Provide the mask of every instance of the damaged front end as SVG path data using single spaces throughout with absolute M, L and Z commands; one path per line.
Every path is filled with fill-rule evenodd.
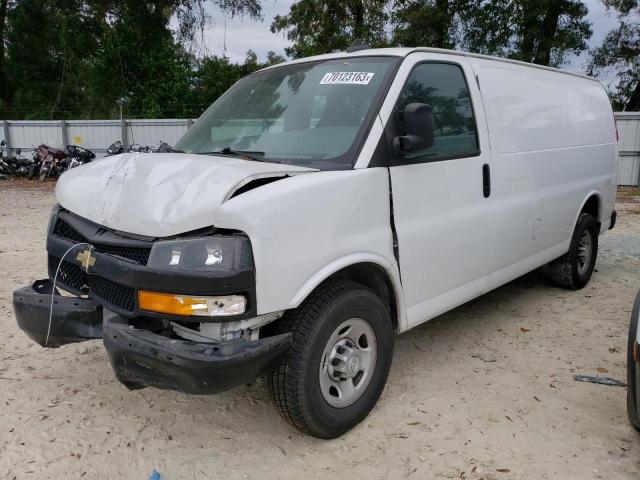
M 114 314 L 106 311 L 103 326 L 103 340 L 116 376 L 127 388 L 134 389 L 149 386 L 192 394 L 213 394 L 247 383 L 270 371 L 282 353 L 287 350 L 291 342 L 291 334 L 289 333 L 253 340 L 242 339 L 199 342 L 177 338 L 159 324 L 152 330 L 148 325 L 142 328 Z
M 217 393 L 251 381 L 269 371 L 291 344 L 291 333 L 262 337 L 261 328 L 281 317 L 282 313 L 257 316 L 255 301 L 255 276 L 250 241 L 238 232 L 199 231 L 185 237 L 166 239 L 135 237 L 104 228 L 61 209 L 55 209 L 50 222 L 47 242 L 50 278 L 14 292 L 14 309 L 19 327 L 41 346 L 56 348 L 69 343 L 102 338 L 116 376 L 123 384 L 132 389 L 150 386 L 195 394 Z M 63 295 L 57 287 L 73 295 Z

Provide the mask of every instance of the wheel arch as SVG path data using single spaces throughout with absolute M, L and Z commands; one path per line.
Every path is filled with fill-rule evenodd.
M 290 308 L 296 308 L 318 287 L 325 282 L 337 279 L 348 279 L 372 289 L 389 305 L 394 330 L 401 331 L 406 330 L 406 318 L 402 288 L 397 268 L 380 256 L 364 254 L 357 254 L 338 259 L 313 274 L 296 293 L 290 303 Z
M 593 190 L 587 194 L 582 202 L 580 209 L 577 214 L 574 220 L 574 226 L 576 225 L 579 217 L 582 213 L 588 213 L 592 215 L 596 220 L 598 224 L 598 228 L 600 229 L 601 223 L 602 202 L 601 193 L 597 190 Z

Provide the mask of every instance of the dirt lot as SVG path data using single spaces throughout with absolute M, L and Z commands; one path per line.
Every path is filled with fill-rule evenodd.
M 303 436 L 280 420 L 262 383 L 207 398 L 149 389 L 130 393 L 115 380 L 99 340 L 48 351 L 32 343 L 15 325 L 11 303 L 11 291 L 46 275 L 44 242 L 47 217 L 54 202 L 51 185 L 0 182 L 0 269 L 3 279 L 0 295 L 0 478 L 147 479 L 154 467 L 167 479 L 222 478 L 370 478 L 541 479 L 638 479 L 640 474 L 640 436 L 627 425 L 624 388 L 574 382 L 574 373 L 624 378 L 627 325 L 635 292 L 640 288 L 640 191 L 621 191 L 619 226 L 602 237 L 597 269 L 590 284 L 580 292 L 566 292 L 548 285 L 538 272 L 527 276 L 397 338 L 395 356 L 388 385 L 377 407 L 361 425 L 338 440 L 322 441 Z

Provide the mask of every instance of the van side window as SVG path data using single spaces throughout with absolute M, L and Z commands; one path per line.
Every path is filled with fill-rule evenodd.
M 411 73 L 398 99 L 396 106 L 399 130 L 404 134 L 403 116 L 404 108 L 410 103 L 424 103 L 432 106 L 435 127 L 434 144 L 431 148 L 406 155 L 405 158 L 414 158 L 418 161 L 428 161 L 437 159 L 456 158 L 476 155 L 479 151 L 476 128 L 469 92 L 462 69 L 458 65 L 442 63 L 424 63 L 416 66 Z

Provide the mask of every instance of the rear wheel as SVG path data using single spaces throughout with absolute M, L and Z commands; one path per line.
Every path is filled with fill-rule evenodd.
M 561 287 L 576 290 L 584 287 L 590 279 L 594 269 L 596 261 L 598 248 L 598 225 L 596 219 L 591 215 L 583 212 L 579 217 L 572 238 L 569 251 L 561 257 L 550 263 L 547 267 L 549 275 L 552 281 Z
M 276 407 L 285 420 L 304 432 L 320 438 L 336 438 L 351 429 L 366 417 L 382 393 L 391 364 L 393 347 L 393 330 L 388 306 L 370 289 L 350 281 L 337 281 L 322 286 L 308 298 L 300 308 L 285 316 L 281 329 L 293 332 L 292 347 L 271 375 L 269 381 Z
M 630 423 L 636 430 L 640 432 L 640 347 L 637 342 L 638 323 L 640 314 L 640 291 L 636 298 L 635 304 L 632 313 L 629 331 L 627 355 L 627 410 Z

